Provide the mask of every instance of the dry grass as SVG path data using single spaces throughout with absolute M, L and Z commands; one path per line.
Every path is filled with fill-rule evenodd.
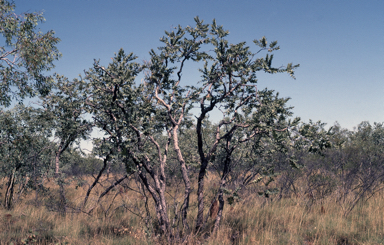
M 55 212 L 55 203 L 59 200 L 56 194 L 57 190 L 56 185 L 52 182 L 47 185 L 53 195 L 40 196 L 38 202 L 36 202 L 36 193 L 31 193 L 25 196 L 22 203 L 17 203 L 14 209 L 10 210 L 0 209 L 0 216 L 2 219 L 0 226 L 0 244 L 10 244 L 12 241 L 15 244 L 31 243 L 36 244 L 147 244 L 147 238 L 145 232 L 145 225 L 139 217 L 123 210 L 120 206 L 124 204 L 132 208 L 137 208 L 143 210 L 142 198 L 138 196 L 135 192 L 127 192 L 119 188 L 112 190 L 96 207 L 90 215 L 78 211 L 74 208 L 80 207 L 83 201 L 88 185 L 84 185 L 83 188 L 76 187 L 75 181 L 66 187 L 66 195 L 69 204 L 73 209 L 67 208 L 67 215 L 63 217 L 59 212 Z M 95 205 L 97 198 L 104 189 L 99 186 L 94 191 L 88 203 L 86 210 L 88 210 Z M 91 183 L 91 178 L 87 180 Z
M 384 244 L 384 221 L 383 217 L 384 203 L 384 193 L 379 193 L 367 201 L 358 204 L 348 216 L 344 217 L 344 207 L 336 202 L 332 195 L 321 201 L 313 202 L 307 196 L 287 198 L 271 201 L 250 193 L 240 201 L 231 206 L 225 205 L 221 227 L 217 233 L 205 238 L 210 231 L 210 227 L 198 234 L 190 234 L 187 244 L 314 244 Z M 117 187 L 93 210 L 92 215 L 76 212 L 70 209 L 65 217 L 56 212 L 49 211 L 55 200 L 55 196 L 38 197 L 37 203 L 35 193 L 31 193 L 24 197 L 22 202 L 18 203 L 12 211 L 0 209 L 0 244 L 67 244 L 155 244 L 159 243 L 152 231 L 146 228 L 145 220 L 138 216 L 145 216 L 144 199 L 138 192 Z M 85 194 L 86 186 L 77 188 L 74 182 L 66 187 L 66 196 L 73 207 L 79 207 Z M 196 197 L 192 196 L 189 221 L 192 228 L 196 214 Z M 214 198 L 213 184 L 207 188 L 208 202 Z M 87 210 L 94 205 L 98 195 L 94 195 L 90 199 Z M 171 188 L 170 197 L 176 195 L 177 188 Z M 99 185 L 93 193 L 100 194 L 103 190 Z M 54 194 L 56 186 L 50 182 L 50 188 Z M 207 224 L 212 225 L 214 220 L 209 219 Z M 123 203 L 129 210 L 122 208 Z M 210 207 L 207 203 L 207 213 Z

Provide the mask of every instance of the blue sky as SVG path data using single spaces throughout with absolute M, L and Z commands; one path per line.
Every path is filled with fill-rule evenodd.
M 130 1 L 122 0 L 15 0 L 17 13 L 26 12 L 43 11 L 47 22 L 39 26 L 43 31 L 54 30 L 61 41 L 58 47 L 63 56 L 56 64 L 55 71 L 72 79 L 91 67 L 94 59 L 100 59 L 102 64 L 107 65 L 113 55 L 121 48 L 128 52 L 133 52 L 139 57 L 139 61 L 149 58 L 148 51 L 161 45 L 158 39 L 164 35 L 164 30 L 168 31 L 179 24 L 183 26 L 193 25 L 195 15 L 209 24 L 215 18 L 217 22 L 230 32 L 229 39 L 231 43 L 245 41 L 251 46 L 253 40 L 266 36 L 269 41 L 277 40 L 282 50 L 275 52 L 275 67 L 291 62 L 301 65 L 296 72 L 296 81 L 285 74 L 271 75 L 259 74 L 259 90 L 266 87 L 276 90 L 284 97 L 291 97 L 289 105 L 294 106 L 293 113 L 305 120 L 320 120 L 331 125 L 337 120 L 344 128 L 352 129 L 361 121 L 384 122 L 384 1 L 380 0 L 355 1 L 331 0 L 267 0 L 263 1 L 187 0 Z M 189 82 L 196 83 L 200 77 L 196 71 Z

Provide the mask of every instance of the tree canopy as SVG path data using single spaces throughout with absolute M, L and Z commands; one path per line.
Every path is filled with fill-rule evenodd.
M 2 35 L 4 45 L 0 47 L 0 77 L 1 81 L 0 88 L 0 105 L 5 106 L 9 106 L 13 98 L 19 100 L 28 97 L 32 97 L 41 94 L 46 94 L 50 89 L 52 82 L 52 78 L 44 73 L 54 68 L 53 62 L 61 56 L 56 46 L 61 39 L 54 36 L 54 31 L 49 31 L 43 34 L 36 26 L 45 20 L 42 13 L 29 13 L 15 14 L 15 4 L 6 0 L 0 0 L 0 34 Z
M 287 73 L 294 78 L 294 69 L 299 66 L 289 63 L 285 66 L 276 68 L 272 66 L 273 52 L 280 50 L 276 42 L 269 43 L 265 37 L 254 41 L 256 52 L 244 42 L 232 44 L 226 39 L 229 32 L 218 26 L 214 20 L 211 25 L 203 23 L 199 18 L 195 18 L 196 26 L 183 28 L 179 26 L 161 38 L 162 46 L 155 50 L 150 51 L 151 59 L 143 64 L 138 63 L 133 53 L 127 54 L 121 49 L 107 67 L 102 67 L 97 60 L 92 68 L 88 71 L 82 81 L 88 95 L 86 102 L 89 113 L 93 115 L 96 125 L 104 131 L 106 136 L 99 144 L 101 157 L 110 158 L 116 154 L 126 162 L 127 171 L 135 170 L 154 200 L 159 224 L 164 234 L 172 235 L 170 223 L 167 213 L 167 202 L 165 196 L 167 175 L 165 169 L 172 148 L 178 163 L 184 185 L 184 197 L 179 215 L 185 229 L 189 229 L 187 218 L 191 192 L 190 173 L 185 154 L 180 146 L 179 137 L 186 129 L 194 127 L 195 148 L 198 156 L 198 214 L 195 227 L 199 229 L 203 226 L 204 197 L 204 184 L 207 168 L 219 148 L 224 147 L 227 153 L 226 159 L 230 159 L 237 145 L 262 138 L 273 139 L 268 144 L 277 144 L 289 135 L 288 131 L 297 124 L 299 120 L 289 121 L 291 107 L 286 106 L 287 99 L 281 98 L 272 90 L 257 90 L 257 72 L 277 73 Z M 183 70 L 194 61 L 200 64 L 201 81 L 190 82 L 193 86 L 183 85 Z M 214 110 L 221 111 L 222 117 L 208 136 L 203 129 L 204 122 Z M 228 161 L 223 174 L 221 190 L 226 187 L 224 181 L 228 176 L 230 166 Z M 145 71 L 145 79 L 140 83 L 134 79 L 141 71 Z M 211 143 L 204 142 L 204 137 L 212 137 Z M 192 114 L 191 109 L 195 107 L 199 111 Z M 266 53 L 265 57 L 259 57 L 262 52 Z M 220 199 L 222 207 L 224 201 Z

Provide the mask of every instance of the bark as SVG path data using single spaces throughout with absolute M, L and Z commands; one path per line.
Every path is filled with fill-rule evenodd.
M 198 177 L 198 188 L 197 192 L 198 198 L 198 211 L 196 223 L 196 228 L 197 232 L 203 226 L 204 222 L 204 206 L 205 208 L 204 199 L 204 193 L 205 177 L 209 161 L 213 153 L 215 153 L 218 144 L 220 140 L 220 128 L 223 122 L 220 123 L 217 127 L 215 135 L 215 141 L 207 154 L 204 154 L 203 146 L 202 127 L 202 122 L 205 117 L 205 114 L 201 114 L 203 115 L 198 118 L 196 129 L 198 142 L 198 151 L 200 158 L 201 166 L 200 164 L 200 169 Z
M 220 187 L 218 199 L 219 203 L 219 208 L 215 221 L 213 232 L 214 234 L 217 231 L 220 225 L 221 220 L 223 212 L 224 204 L 223 189 L 221 188 Z
M 90 209 L 87 213 L 91 213 L 96 206 L 105 195 L 109 193 L 109 191 L 118 185 L 124 180 L 129 177 L 126 174 L 125 176 L 121 178 L 115 182 L 110 186 L 101 194 L 100 195 L 96 204 L 96 205 L 92 206 L 94 207 Z
M 199 230 L 203 224 L 204 214 L 204 189 L 206 170 L 208 163 L 207 159 L 204 159 L 204 160 L 201 164 L 199 173 L 198 178 L 198 188 L 197 192 L 198 200 L 198 211 L 196 225 L 196 230 Z
M 58 178 L 59 174 L 60 157 L 62 152 L 62 146 L 61 144 L 56 152 L 55 159 L 55 177 Z
M 66 213 L 66 206 L 67 206 L 65 194 L 64 185 L 64 180 L 61 178 L 58 179 L 59 189 L 59 196 L 60 198 L 58 207 L 61 214 L 61 215 L 65 215 Z
M 201 113 L 203 114 L 198 118 L 197 122 L 196 129 L 198 144 L 198 151 L 200 158 L 201 163 L 198 178 L 198 188 L 197 192 L 198 200 L 198 211 L 195 230 L 199 230 L 200 229 L 203 223 L 204 213 L 204 178 L 206 173 L 206 169 L 208 164 L 207 158 L 206 160 L 203 149 L 202 128 L 202 122 L 205 117 L 205 113 Z
M 66 211 L 66 201 L 64 185 L 64 180 L 60 175 L 60 159 L 61 155 L 68 147 L 70 143 L 70 141 L 64 142 L 66 141 L 62 140 L 56 152 L 55 157 L 55 176 L 57 183 L 58 181 L 59 189 L 59 199 L 60 197 L 58 209 L 59 207 L 59 212 L 63 215 L 65 215 Z
M 171 236 L 170 232 L 171 232 L 170 228 L 168 215 L 167 210 L 167 205 L 165 195 L 165 186 L 166 188 L 165 179 L 165 164 L 162 160 L 160 163 L 160 176 L 157 175 L 159 174 L 155 174 L 154 177 L 156 188 L 158 191 L 160 199 L 160 203 L 158 204 L 159 212 L 161 216 L 161 220 L 163 224 L 162 229 L 165 233 L 167 236 Z
M 165 167 L 166 155 L 162 159 L 159 145 L 153 138 L 149 138 L 156 147 L 158 151 L 159 159 L 159 167 L 154 169 L 150 163 L 150 159 L 146 156 L 144 156 L 140 159 L 136 158 L 128 149 L 130 158 L 134 161 L 139 170 L 138 173 L 139 177 L 144 185 L 151 195 L 154 201 L 155 205 L 156 214 L 161 232 L 169 239 L 171 235 L 170 225 L 167 212 L 167 208 L 165 196 L 166 181 L 165 172 Z M 146 175 L 143 171 L 144 169 L 151 177 L 154 182 L 154 186 L 149 182 Z M 139 150 L 142 151 L 141 139 L 141 135 L 142 134 L 138 133 L 138 142 Z
M 58 150 L 56 151 L 55 160 L 55 177 L 57 182 L 59 186 L 59 196 L 58 211 L 63 215 L 65 214 L 66 210 L 67 200 L 66 202 L 63 179 L 61 179 L 59 169 L 60 171 L 60 158 L 62 151 L 63 153 L 62 146 L 63 144 L 61 143 Z
M 128 178 L 128 175 L 126 175 L 124 176 L 118 180 L 116 181 L 110 186 L 101 194 L 100 195 L 98 199 L 99 201 L 97 202 L 99 202 L 101 198 L 105 196 L 108 192 L 116 186 L 120 184 L 121 182 L 127 178 Z
M 230 150 L 230 145 L 231 135 L 227 138 L 226 151 L 226 157 L 224 163 L 224 167 L 221 179 L 219 193 L 218 199 L 219 201 L 219 209 L 216 218 L 213 231 L 215 233 L 218 229 L 219 228 L 223 212 L 224 204 L 224 195 L 223 191 L 226 186 L 226 180 L 229 173 L 230 172 L 231 156 L 235 148 L 233 146 Z
M 57 183 L 58 181 L 59 189 L 59 198 L 58 211 L 63 215 L 65 215 L 66 211 L 66 200 L 64 186 L 64 181 L 60 176 L 59 170 L 60 164 L 60 158 L 62 153 L 66 148 L 67 147 L 63 148 L 63 143 L 62 141 L 55 155 L 55 176 Z
M 176 153 L 180 166 L 183 179 L 185 187 L 184 199 L 182 208 L 181 213 L 182 221 L 184 229 L 189 229 L 189 227 L 187 221 L 187 216 L 189 205 L 190 196 L 191 188 L 190 180 L 188 174 L 188 172 L 185 161 L 183 158 L 181 151 L 179 147 L 178 136 L 177 132 L 178 126 L 173 128 L 173 133 L 174 149 Z
M 15 174 L 16 170 L 14 169 L 11 174 L 10 173 L 9 180 L 7 186 L 6 195 L 5 193 L 4 207 L 9 210 L 10 209 L 11 209 L 13 205 L 12 201 L 13 201 L 14 186 L 15 178 Z
M 155 187 L 149 184 L 148 180 L 143 172 L 140 169 L 139 174 L 139 176 L 143 183 L 145 187 L 150 193 L 155 203 L 155 208 L 156 214 L 161 232 L 169 237 L 171 236 L 170 232 L 170 228 L 169 221 L 167 213 L 167 207 L 165 201 L 165 195 L 164 197 L 165 191 L 161 188 L 157 188 L 160 187 L 156 184 L 156 180 L 155 181 Z M 155 178 L 153 179 L 157 179 L 156 178 L 157 174 L 154 174 Z
M 92 190 L 96 185 L 98 183 L 101 176 L 105 170 L 107 166 L 107 162 L 109 161 L 109 155 L 107 155 L 103 162 L 103 166 L 101 170 L 100 170 L 98 175 L 97 176 L 94 181 L 88 189 L 82 206 L 82 209 L 84 209 L 86 205 L 90 194 Z

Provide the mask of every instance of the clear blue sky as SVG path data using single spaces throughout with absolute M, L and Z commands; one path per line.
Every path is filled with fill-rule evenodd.
M 275 52 L 275 67 L 291 62 L 300 64 L 294 80 L 285 74 L 259 76 L 259 89 L 267 87 L 279 91 L 282 96 L 292 98 L 288 104 L 295 107 L 294 113 L 305 121 L 311 119 L 315 121 L 320 120 L 331 125 L 337 120 L 344 128 L 351 129 L 363 120 L 374 122 L 384 122 L 384 0 L 331 0 L 327 1 L 303 0 L 266 0 L 262 1 L 188 0 L 151 1 L 139 0 L 15 0 L 17 13 L 26 12 L 43 11 L 47 22 L 39 26 L 43 31 L 54 30 L 62 42 L 58 46 L 64 57 L 57 62 L 55 71 L 70 78 L 75 78 L 86 69 L 91 67 L 94 59 L 100 59 L 102 64 L 107 65 L 113 55 L 121 48 L 128 52 L 134 52 L 142 60 L 149 58 L 148 50 L 160 46 L 159 38 L 164 35 L 164 30 L 169 30 L 179 24 L 185 26 L 194 24 L 193 17 L 198 16 L 209 24 L 214 18 L 230 32 L 229 38 L 232 43 L 245 41 L 252 45 L 252 40 L 266 36 L 269 41 L 277 40 L 282 50 Z M 191 83 L 195 83 L 199 77 L 196 70 L 196 79 L 192 75 Z

